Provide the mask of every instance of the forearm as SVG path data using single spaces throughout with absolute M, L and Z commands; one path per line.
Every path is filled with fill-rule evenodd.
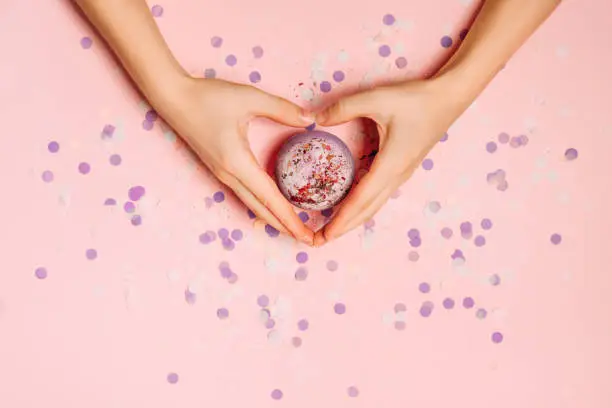
M 153 18 L 145 0 L 74 0 L 111 48 L 135 83 L 149 100 L 155 100 L 163 97 L 162 94 L 168 91 L 167 87 L 188 75 L 171 53 Z
M 473 25 L 464 41 L 456 52 L 434 77 L 439 79 L 447 84 L 451 91 L 458 99 L 458 104 L 468 105 L 478 96 L 512 56 L 522 45 L 551 14 L 562 0 L 484 0 L 484 3 Z

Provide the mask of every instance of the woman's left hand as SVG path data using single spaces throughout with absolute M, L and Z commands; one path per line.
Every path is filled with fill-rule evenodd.
M 368 118 L 376 123 L 379 135 L 379 145 L 378 152 L 369 171 L 352 190 L 333 219 L 315 237 L 315 245 L 319 246 L 339 237 L 370 219 L 385 203 L 396 189 L 406 181 L 467 105 L 459 101 L 440 80 L 419 80 L 397 85 L 379 87 L 344 98 L 317 115 L 316 122 L 323 126 L 333 126 L 359 118 Z

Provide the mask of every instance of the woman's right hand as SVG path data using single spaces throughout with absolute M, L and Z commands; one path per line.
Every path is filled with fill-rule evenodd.
M 304 127 L 310 125 L 314 120 L 304 114 L 300 107 L 282 98 L 271 95 L 252 86 L 238 84 L 215 79 L 203 79 L 186 76 L 170 87 L 168 92 L 158 94 L 156 100 L 150 100 L 151 104 L 164 119 L 189 145 L 213 174 L 223 183 L 233 190 L 240 200 L 260 218 L 281 232 L 289 233 L 299 241 L 313 246 L 313 232 L 299 219 L 292 206 L 282 194 L 273 180 L 263 168 L 259 165 L 250 148 L 247 136 L 249 121 L 255 117 L 266 117 L 279 123 L 294 127 Z

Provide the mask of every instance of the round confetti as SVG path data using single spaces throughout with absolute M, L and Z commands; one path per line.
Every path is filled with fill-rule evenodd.
M 52 142 L 49 142 L 47 147 L 49 152 L 53 153 L 57 153 L 58 152 L 60 147 L 58 142 L 54 141 L 50 141 Z
M 37 279 L 44 279 L 46 278 L 48 274 L 46 268 L 42 267 L 37 267 L 39 268 L 36 268 L 34 273 Z
M 184 293 L 185 300 L 187 304 L 192 305 L 196 303 L 197 299 L 197 294 L 192 292 L 188 289 L 186 289 Z
M 125 202 L 123 208 L 126 213 L 132 213 L 135 211 L 136 207 L 134 203 L 130 201 L 126 201 L 128 202 Z
M 497 149 L 497 145 L 495 142 L 491 141 L 486 144 L 486 148 L 487 152 L 492 153 L 494 153 Z
M 422 168 L 425 170 L 432 170 L 434 165 L 433 160 L 428 158 L 422 161 Z
M 409 261 L 413 262 L 417 262 L 420 258 L 419 253 L 415 251 L 410 251 L 408 255 L 408 257 Z
M 216 70 L 212 68 L 206 68 L 204 71 L 204 78 L 211 79 L 217 78 L 216 77 Z
M 225 319 L 229 317 L 229 313 L 228 309 L 224 308 L 219 308 L 217 311 L 217 317 L 220 319 Z
M 406 327 L 406 323 L 403 321 L 395 321 L 394 324 L 394 328 L 399 331 L 401 331 L 405 330 Z
M 305 212 L 303 211 L 299 213 L 298 216 L 303 223 L 304 223 L 308 222 L 310 218 L 308 214 Z
M 251 83 L 258 83 L 260 82 L 262 78 L 260 73 L 257 71 L 252 71 L 249 75 L 249 79 Z
M 142 128 L 147 131 L 151 131 L 154 127 L 154 122 L 144 119 L 142 123 Z
M 78 165 L 78 169 L 79 173 L 84 174 L 84 175 L 89 173 L 91 171 L 91 167 L 88 163 L 84 162 L 83 162 Z
M 333 213 L 333 209 L 326 209 L 321 211 L 321 215 L 327 218 L 331 217 Z
M 422 243 L 422 242 L 420 237 L 417 237 L 410 239 L 409 243 L 412 247 L 419 248 Z
M 299 252 L 296 256 L 296 261 L 301 264 L 306 263 L 308 260 L 308 254 L 305 252 Z
M 493 225 L 491 220 L 487 218 L 485 218 L 481 220 L 481 228 L 485 230 L 489 230 L 491 229 Z
M 253 210 L 247 209 L 247 214 L 250 220 L 251 219 L 255 219 L 256 218 L 256 214 L 252 211 Z
M 408 238 L 413 239 L 418 238 L 420 237 L 420 233 L 418 229 L 413 228 L 409 230 L 407 234 Z
M 446 133 L 441 137 L 440 142 L 445 142 L 447 141 L 449 136 L 448 137 L 448 133 Z
M 348 386 L 347 392 L 348 396 L 352 398 L 358 397 L 359 393 L 359 390 L 354 386 L 350 386 L 349 388 Z
M 292 338 L 292 345 L 297 348 L 301 346 L 302 344 L 302 340 L 301 338 L 297 336 Z
M 148 110 L 145 115 L 145 118 L 147 121 L 154 122 L 158 119 L 158 115 L 156 111 L 154 110 Z
M 443 301 L 443 307 L 448 310 L 453 309 L 455 305 L 455 301 L 453 299 L 449 298 L 445 298 Z
M 332 76 L 334 80 L 334 81 L 339 83 L 345 80 L 345 76 L 344 72 L 337 70 L 339 71 L 335 71 Z
M 95 260 L 97 257 L 97 251 L 94 249 L 87 249 L 85 254 L 87 259 L 90 260 Z
M 117 204 L 116 200 L 112 198 L 108 198 L 104 201 L 104 205 L 107 206 L 113 206 Z
M 396 20 L 394 16 L 390 14 L 385 14 L 387 15 L 384 15 L 382 20 L 384 25 L 386 25 L 390 26 L 394 24 Z
M 207 231 L 204 233 L 200 234 L 199 239 L 200 243 L 204 244 L 208 244 L 212 242 L 216 239 L 216 233 L 212 231 Z
M 223 39 L 221 37 L 215 36 L 211 38 L 210 43 L 213 46 L 211 47 L 217 48 L 221 47 L 223 43 Z
M 522 143 L 520 137 L 515 136 L 510 139 L 510 143 L 509 143 L 512 148 L 516 148 L 520 147 Z
M 237 63 L 237 59 L 235 55 L 231 54 L 225 58 L 225 60 L 226 64 L 231 67 L 235 66 Z
M 578 152 L 576 149 L 572 148 L 568 148 L 565 152 L 564 155 L 566 159 L 566 160 L 570 161 L 575 160 L 578 156 Z
M 407 310 L 407 308 L 405 304 L 403 303 L 396 303 L 394 306 L 394 312 L 397 313 L 406 312 Z
M 345 314 L 346 310 L 346 306 L 342 303 L 336 303 L 334 306 L 334 312 L 337 314 L 341 315 Z
M 269 304 L 269 300 L 268 296 L 264 295 L 260 295 L 257 299 L 257 305 L 263 308 L 267 307 Z
M 303 267 L 299 267 L 294 274 L 295 280 L 299 281 L 303 281 L 307 279 L 308 275 L 308 271 L 307 269 Z
M 429 317 L 433 311 L 434 307 L 433 303 L 429 301 L 424 301 L 426 302 L 423 302 L 419 311 L 420 315 L 423 317 Z
M 398 69 L 402 69 L 406 67 L 407 65 L 407 59 L 404 57 L 399 57 L 395 59 L 395 64 Z
M 270 329 L 269 330 L 274 328 L 276 323 L 274 319 L 268 319 L 265 323 L 265 324 L 266 329 Z
M 445 228 L 442 228 L 441 232 L 440 232 L 442 237 L 446 239 L 450 239 L 453 235 L 453 230 L 447 227 L 443 227 Z
M 522 146 L 526 146 L 529 142 L 529 139 L 527 135 L 520 135 L 518 137 Z
M 93 41 L 90 37 L 84 37 L 80 40 L 80 44 L 83 49 L 88 49 L 92 47 Z
M 390 56 L 391 52 L 391 48 L 387 45 L 381 45 L 378 50 L 379 55 L 382 57 L 386 57 Z
M 220 228 L 217 232 L 217 236 L 221 239 L 227 239 L 229 236 L 229 231 L 225 228 Z
M 319 86 L 321 91 L 325 93 L 330 92 L 332 88 L 332 86 L 330 82 L 326 81 L 322 81 Z
M 476 312 L 476 317 L 481 320 L 486 318 L 488 313 L 487 312 L 485 309 L 478 309 Z
M 122 163 L 122 159 L 120 155 L 118 154 L 114 154 L 110 156 L 109 161 L 111 165 L 116 166 L 120 165 Z
M 167 382 L 171 384 L 175 384 L 178 382 L 179 378 L 178 374 L 176 373 L 169 373 L 167 376 Z
M 499 332 L 495 332 L 491 335 L 491 339 L 494 343 L 498 344 L 502 342 L 504 338 L 503 334 Z
M 268 236 L 274 238 L 279 236 L 280 234 L 280 233 L 277 229 L 272 226 L 268 224 L 265 225 L 265 230 Z
M 53 181 L 54 179 L 54 175 L 52 171 L 47 170 L 43 172 L 41 177 L 42 179 L 45 183 L 49 183 Z
M 443 36 L 440 41 L 441 46 L 445 48 L 449 48 L 452 46 L 453 42 L 452 38 L 449 36 Z
M 474 240 L 474 243 L 477 247 L 481 247 L 485 245 L 486 244 L 486 240 L 484 236 L 480 235 L 477 235 Z
M 550 240 L 552 244 L 557 245 L 561 243 L 562 239 L 561 235 L 556 233 L 551 235 Z
M 222 245 L 225 250 L 231 251 L 235 249 L 235 244 L 231 239 L 227 238 L 223 239 L 222 240 Z
M 469 309 L 473 308 L 475 304 L 474 300 L 470 297 L 465 297 L 467 298 L 464 298 L 462 303 L 464 308 Z
M 497 286 L 501 284 L 501 278 L 498 274 L 494 274 L 489 277 L 489 283 L 493 286 Z
M 298 329 L 301 331 L 305 331 L 307 330 L 309 326 L 309 322 L 305 319 L 301 319 L 298 323 Z
M 424 282 L 419 285 L 419 290 L 420 292 L 425 294 L 430 292 L 430 286 L 428 283 Z
M 264 56 L 264 51 L 262 47 L 260 46 L 254 46 L 252 49 L 252 53 L 254 58 L 258 59 Z
M 242 231 L 238 229 L 234 229 L 231 233 L 231 238 L 235 241 L 241 241 L 243 238 L 243 233 Z
M 276 389 L 271 392 L 271 398 L 275 400 L 279 400 L 283 398 L 283 393 L 281 390 L 277 389 Z
M 163 14 L 163 7 L 159 5 L 153 5 L 151 9 L 152 15 L 157 18 L 161 17 Z
M 327 270 L 333 272 L 337 270 L 339 266 L 337 261 L 333 260 L 330 260 L 326 262 L 326 266 Z
M 139 201 L 145 194 L 145 188 L 142 186 L 132 186 L 128 191 L 128 196 L 131 201 Z
M 434 214 L 439 212 L 441 208 L 441 204 L 437 201 L 432 201 L 428 203 L 428 208 L 430 212 L 434 213 Z
M 507 133 L 503 132 L 498 135 L 498 142 L 502 144 L 506 144 L 509 142 L 510 138 L 510 137 Z

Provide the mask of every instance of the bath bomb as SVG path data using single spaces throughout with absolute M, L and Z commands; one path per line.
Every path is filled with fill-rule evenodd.
M 346 197 L 353 183 L 355 170 L 355 162 L 349 149 L 345 143 L 335 135 L 322 131 L 309 131 L 296 134 L 287 140 L 278 152 L 275 173 L 278 186 L 285 197 L 295 206 L 307 210 L 325 210 L 333 207 Z

